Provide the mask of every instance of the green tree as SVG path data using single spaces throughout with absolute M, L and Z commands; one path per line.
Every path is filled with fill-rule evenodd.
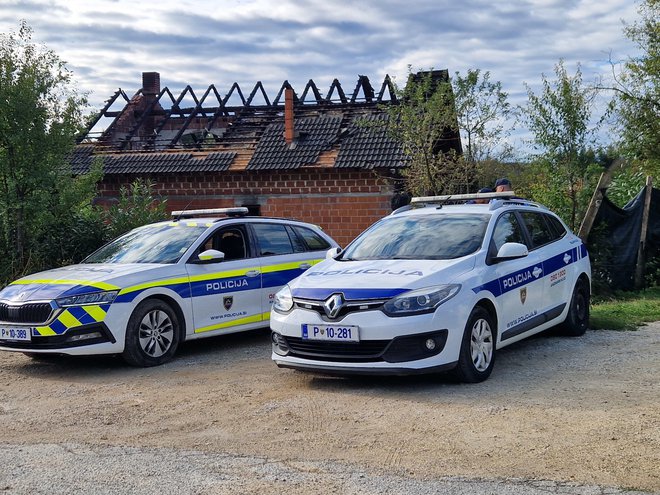
M 597 147 L 596 132 L 602 123 L 604 116 L 597 124 L 591 125 L 594 102 L 598 91 L 583 84 L 580 66 L 572 77 L 567 73 L 562 60 L 555 67 L 556 80 L 550 81 L 542 74 L 542 91 L 537 96 L 527 84 L 528 104 L 522 110 L 523 119 L 533 136 L 532 144 L 536 152 L 534 162 L 537 181 L 532 187 L 531 194 L 533 198 L 547 205 L 559 213 L 568 223 L 573 230 L 578 227 L 586 208 L 601 167 L 597 164 L 596 155 L 593 150 Z
M 31 267 L 40 267 L 48 264 L 50 260 L 34 260 L 38 240 L 47 237 L 47 230 L 54 223 L 76 215 L 81 204 L 90 204 L 95 193 L 94 184 L 101 174 L 98 170 L 87 177 L 73 181 L 68 157 L 84 122 L 82 113 L 86 106 L 86 99 L 71 86 L 71 74 L 53 51 L 34 44 L 31 40 L 32 29 L 23 21 L 18 31 L 0 35 L 0 255 L 0 278 L 7 278 L 20 273 Z
M 466 187 L 472 181 L 474 174 L 456 149 L 455 137 L 458 127 L 453 91 L 446 71 L 431 71 L 410 72 L 405 89 L 395 88 L 399 103 L 387 107 L 388 118 L 387 127 L 390 136 L 399 143 L 409 162 L 404 174 L 407 190 L 415 195 L 450 193 L 458 192 Z
M 108 235 L 111 239 L 121 235 L 136 227 L 163 220 L 167 218 L 166 203 L 165 199 L 156 198 L 153 193 L 154 185 L 150 180 L 136 179 L 129 187 L 121 186 L 120 191 L 120 197 L 117 203 L 109 207 L 103 214 L 108 227 Z
M 502 90 L 501 81 L 492 82 L 488 71 L 482 73 L 480 69 L 469 69 L 464 77 L 457 71 L 452 81 L 458 126 L 462 135 L 462 142 L 465 160 L 476 164 L 505 159 L 510 156 L 511 148 L 505 141 L 510 132 L 510 127 L 507 122 L 512 112 L 507 93 Z
M 621 138 L 621 150 L 625 156 L 642 167 L 646 173 L 658 177 L 660 173 L 660 0 L 645 0 L 640 4 L 639 11 L 641 20 L 625 28 L 625 35 L 639 47 L 641 54 L 637 57 L 631 58 L 625 63 L 623 73 L 615 79 L 614 89 L 616 93 L 618 121 Z

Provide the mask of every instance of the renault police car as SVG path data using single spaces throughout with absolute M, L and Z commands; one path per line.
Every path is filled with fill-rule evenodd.
M 267 326 L 274 295 L 283 285 L 323 259 L 325 252 L 338 244 L 316 226 L 291 220 L 244 216 L 248 208 L 230 208 L 173 213 L 175 220 L 147 225 L 136 229 L 102 247 L 79 264 L 38 273 L 17 280 L 0 291 L 0 349 L 24 352 L 34 357 L 42 357 L 46 354 L 121 354 L 128 363 L 138 366 L 156 366 L 170 359 L 181 341 Z M 215 215 L 207 218 L 189 218 L 197 215 Z
M 498 349 L 559 324 L 567 334 L 583 334 L 588 326 L 591 271 L 587 248 L 556 215 L 541 205 L 518 199 L 510 192 L 445 197 L 414 198 L 412 204 L 398 210 L 376 223 L 357 238 L 342 252 L 330 251 L 327 259 L 288 284 L 276 294 L 270 321 L 272 332 L 272 358 L 279 367 L 333 374 L 405 374 L 451 370 L 464 382 L 484 381 L 492 371 Z M 457 199 L 465 204 L 448 204 Z

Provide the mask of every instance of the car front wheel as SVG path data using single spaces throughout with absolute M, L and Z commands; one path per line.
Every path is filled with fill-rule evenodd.
M 127 363 L 134 366 L 147 367 L 159 365 L 164 363 L 172 358 L 178 347 L 180 331 L 179 322 L 176 314 L 169 304 L 157 299 L 143 301 L 134 311 L 129 320 L 126 335 L 125 349 L 122 356 Z
M 455 372 L 458 379 L 464 382 L 475 383 L 486 380 L 491 375 L 495 360 L 495 339 L 496 333 L 492 317 L 488 311 L 481 307 L 477 306 L 472 311 L 465 328 L 460 351 L 459 360 Z

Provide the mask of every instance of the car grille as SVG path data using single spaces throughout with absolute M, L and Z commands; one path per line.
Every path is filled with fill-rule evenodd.
M 52 306 L 48 303 L 31 303 L 20 305 L 11 305 L 4 303 L 0 303 L 0 321 L 12 323 L 27 324 L 37 324 L 46 322 L 50 318 L 52 311 Z
M 383 353 L 391 340 L 374 340 L 348 343 L 346 342 L 333 342 L 315 341 L 294 337 L 283 337 L 292 355 L 311 357 L 318 360 L 329 360 L 340 359 L 343 361 L 380 361 Z
M 366 300 L 362 301 L 350 300 L 345 302 L 337 316 L 332 320 L 336 320 L 342 318 L 350 313 L 375 310 L 380 309 L 387 300 Z M 314 311 L 321 315 L 324 319 L 328 319 L 323 306 L 324 301 L 309 300 L 294 298 L 295 307 Z

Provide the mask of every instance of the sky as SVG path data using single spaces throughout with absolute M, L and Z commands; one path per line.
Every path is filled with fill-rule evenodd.
M 131 97 L 141 86 L 141 72 L 160 72 L 161 86 L 168 86 L 177 97 L 189 84 L 199 98 L 211 83 L 224 96 L 237 81 L 246 96 L 260 80 L 272 101 L 286 79 L 300 95 L 309 79 L 313 79 L 324 96 L 329 90 L 336 77 L 347 94 L 353 93 L 359 75 L 367 75 L 377 92 L 387 73 L 402 86 L 410 69 L 448 69 L 450 74 L 475 69 L 490 72 L 490 81 L 500 81 L 513 106 L 526 103 L 526 84 L 537 93 L 544 74 L 552 80 L 556 63 L 562 58 L 571 75 L 580 63 L 585 83 L 612 76 L 611 60 L 619 62 L 637 54 L 637 48 L 624 36 L 623 25 L 638 20 L 637 0 L 408 0 L 351 0 L 163 0 L 156 1 L 114 0 L 0 0 L 0 32 L 17 31 L 22 18 L 34 29 L 33 40 L 55 51 L 71 70 L 78 89 L 87 92 L 93 109 L 100 109 L 119 87 Z

